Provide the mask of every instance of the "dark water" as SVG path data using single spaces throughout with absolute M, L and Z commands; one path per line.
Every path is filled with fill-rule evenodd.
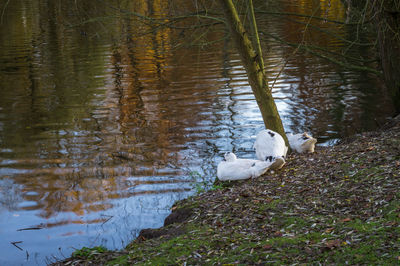
M 221 41 L 211 46 L 175 46 L 185 33 L 164 29 L 144 35 L 148 29 L 129 16 L 121 15 L 109 17 L 117 3 L 126 10 L 161 17 L 169 7 L 156 1 L 110 2 L 86 1 L 78 6 L 77 1 L 66 1 L 61 4 L 54 1 L 8 1 L 2 8 L 0 38 L 0 265 L 42 264 L 70 255 L 73 250 L 86 246 L 103 245 L 111 249 L 122 247 L 134 239 L 142 228 L 161 227 L 173 203 L 192 194 L 215 179 L 216 166 L 224 152 L 233 150 L 241 157 L 254 158 L 252 147 L 255 135 L 264 125 L 238 56 L 229 41 Z M 310 45 L 320 45 L 338 53 L 344 50 L 350 57 L 367 60 L 371 47 L 350 47 L 348 43 L 305 26 L 309 19 L 258 14 L 267 71 L 279 111 L 288 132 L 309 132 L 318 139 L 321 145 L 328 145 L 345 136 L 374 128 L 385 120 L 393 110 L 377 78 L 372 74 L 349 70 L 303 52 L 293 53 L 293 48 L 275 42 L 269 34 L 283 38 L 288 42 L 304 41 Z M 339 1 L 280 1 L 279 6 L 284 12 L 311 13 L 329 19 L 346 20 L 346 10 Z M 332 31 L 338 36 L 353 39 L 357 29 L 351 26 L 331 24 L 323 20 L 313 20 L 312 24 Z M 210 31 L 206 37 L 217 41 L 221 34 Z M 92 17 L 98 18 L 88 24 L 83 21 Z M 356 42 L 364 40 L 365 36 L 357 36 Z M 268 8 L 276 8 L 276 2 Z

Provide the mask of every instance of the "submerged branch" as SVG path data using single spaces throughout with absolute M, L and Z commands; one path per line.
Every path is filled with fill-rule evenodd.
M 345 25 L 356 25 L 360 24 L 358 22 L 352 23 L 347 23 L 344 21 L 342 21 L 334 20 L 322 17 L 318 17 L 313 15 L 309 15 L 291 12 L 276 12 L 260 10 L 255 11 L 258 13 L 271 15 L 275 15 L 280 16 L 278 15 L 294 16 L 299 17 L 310 18 L 323 21 L 328 22 Z M 366 21 L 369 22 L 371 21 Z
M 306 45 L 311 49 L 320 50 L 327 53 L 337 56 L 341 57 L 347 60 L 356 61 L 363 63 L 373 63 L 378 61 L 378 59 L 368 59 L 368 60 L 360 58 L 353 57 L 346 55 L 342 53 L 339 53 L 328 50 L 327 49 L 320 46 L 312 45 Z
M 381 75 L 381 72 L 369 67 L 356 65 L 347 63 L 339 60 L 333 57 L 328 56 L 318 52 L 309 46 L 301 44 L 288 42 L 272 34 L 267 33 L 263 32 L 263 34 L 269 36 L 277 41 L 278 41 L 287 45 L 293 47 L 303 50 L 309 53 L 329 61 L 335 64 L 346 68 L 360 71 L 364 71 L 373 73 L 377 75 Z M 324 48 L 320 48 L 320 50 L 322 49 Z
M 299 24 L 301 24 L 309 26 L 309 27 L 326 34 L 344 42 L 351 44 L 349 45 L 368 46 L 372 46 L 376 45 L 376 42 L 372 43 L 360 43 L 353 41 L 347 39 L 339 35 L 327 30 L 321 28 L 312 24 L 300 21 L 293 19 L 287 19 L 289 20 Z
M 149 21 L 153 23 L 154 24 L 164 24 L 166 20 L 167 21 L 177 21 L 195 17 L 200 18 L 215 20 L 216 20 L 221 23 L 225 23 L 223 19 L 210 15 L 218 15 L 206 10 L 204 10 L 198 11 L 194 13 L 190 13 L 186 15 L 180 16 L 169 16 L 157 18 L 150 17 L 139 13 L 130 11 L 115 7 L 111 5 L 107 5 L 111 8 L 125 15 L 132 16 L 144 21 Z
M 10 1 L 11 0 L 7 0 L 6 4 L 5 2 L 1 15 L 0 22 L 1 25 L 3 23 L 3 19 L 5 11 Z

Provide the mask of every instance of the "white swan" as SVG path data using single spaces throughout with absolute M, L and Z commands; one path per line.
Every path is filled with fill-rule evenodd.
M 275 162 L 271 169 L 278 169 L 282 167 L 285 163 L 284 156 L 285 158 L 288 148 L 285 144 L 283 137 L 278 133 L 268 129 L 267 130 L 263 130 L 258 133 L 256 137 L 256 140 L 253 146 L 256 152 L 256 155 L 259 160 L 266 161 Z
M 231 180 L 239 180 L 259 177 L 266 172 L 271 165 L 273 165 L 274 161 L 270 162 L 257 160 L 247 159 L 238 159 L 234 153 L 229 152 L 224 155 L 225 160 L 219 163 L 217 169 L 217 173 L 218 179 L 222 181 Z
M 315 145 L 317 141 L 317 139 L 316 139 L 304 132 L 303 134 L 299 133 L 294 135 L 290 133 L 287 136 L 291 149 L 295 150 L 296 152 L 301 153 L 307 152 L 310 153 L 314 152 Z

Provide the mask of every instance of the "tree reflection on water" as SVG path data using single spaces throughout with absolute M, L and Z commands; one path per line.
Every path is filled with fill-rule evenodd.
M 31 263 L 34 257 L 42 258 L 51 254 L 59 254 L 58 247 L 66 256 L 76 248 L 101 244 L 111 248 L 120 248 L 134 238 L 141 228 L 161 226 L 173 202 L 194 193 L 194 182 L 211 183 L 215 176 L 215 167 L 225 151 L 234 151 L 241 157 L 253 158 L 252 146 L 255 135 L 264 125 L 237 54 L 225 38 L 226 32 L 222 25 L 188 29 L 184 27 L 200 24 L 196 18 L 180 22 L 175 28 L 153 27 L 139 22 L 133 13 L 161 19 L 170 14 L 198 10 L 191 4 L 197 1 L 69 1 L 9 1 L 0 28 L 0 200 L 2 216 L 0 226 L 3 241 L 0 245 L 0 264 Z M 293 54 L 293 49 L 266 38 L 263 43 L 268 75 L 274 78 L 285 67 L 274 85 L 273 93 L 287 131 L 301 132 L 308 131 L 322 143 L 328 143 L 348 134 L 376 127 L 374 120 L 383 120 L 392 110 L 375 77 L 364 73 L 346 70 L 305 53 Z M 284 37 L 291 42 L 299 41 L 304 25 L 279 17 L 259 14 L 259 29 Z M 309 44 L 326 45 L 336 52 L 345 47 L 342 41 L 309 30 L 305 38 Z M 313 7 L 316 1 L 282 1 L 281 7 L 290 12 L 305 12 Z M 330 0 L 329 17 L 344 20 L 346 16 L 341 1 Z M 347 27 L 338 27 L 322 21 L 314 22 L 342 36 L 350 36 L 353 32 Z M 21 248 L 31 254 L 28 263 L 11 243 L 22 240 Z M 353 57 L 368 54 L 364 48 L 347 50 Z M 17 231 L 17 229 L 41 226 L 42 230 Z M 200 38 L 190 46 L 186 41 L 196 35 Z M 320 17 L 324 15 L 325 1 L 318 1 L 321 5 Z M 213 45 L 204 46 L 205 39 Z

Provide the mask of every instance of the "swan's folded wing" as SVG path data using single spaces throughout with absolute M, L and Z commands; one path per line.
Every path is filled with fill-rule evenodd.
M 287 149 L 285 142 L 281 135 L 277 133 L 270 130 L 263 130 L 257 134 L 256 140 L 254 144 L 256 151 L 256 155 L 259 160 L 266 160 L 270 157 L 278 157 L 282 156 L 283 157 L 286 155 Z

